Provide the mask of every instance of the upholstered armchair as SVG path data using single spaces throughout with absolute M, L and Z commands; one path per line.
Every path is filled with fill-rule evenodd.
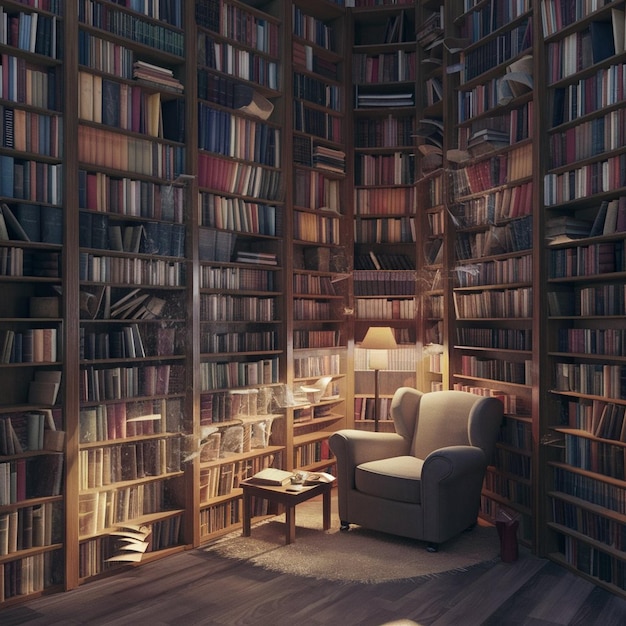
M 330 436 L 330 447 L 337 459 L 338 505 L 342 529 L 347 530 L 351 524 L 427 542 L 429 551 L 436 551 L 439 545 L 474 525 L 477 521 L 481 490 L 486 468 L 490 462 L 503 415 L 503 406 L 500 400 L 460 391 L 442 391 L 425 393 L 403 386 L 395 392 L 390 409 L 396 432 L 388 433 L 343 429 Z

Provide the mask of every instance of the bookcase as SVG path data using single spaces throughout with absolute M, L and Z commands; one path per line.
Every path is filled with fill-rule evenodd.
M 11 2 L 0 8 L 0 46 L 2 77 L 0 88 L 0 113 L 2 117 L 2 134 L 0 138 L 0 279 L 3 295 L 0 311 L 2 395 L 0 410 L 0 603 L 9 603 L 31 594 L 60 587 L 64 579 L 64 493 L 62 486 L 66 414 L 57 400 L 64 372 L 63 336 L 65 329 L 59 289 L 62 285 L 63 247 L 65 223 L 63 188 L 64 122 L 62 107 L 62 78 L 64 17 L 62 3 L 50 2 L 46 10 Z
M 284 231 L 283 116 L 282 17 L 271 3 L 255 3 L 255 7 L 239 2 L 195 2 L 197 30 L 198 166 L 198 207 L 200 408 L 198 442 L 191 455 L 198 454 L 199 528 L 195 536 L 199 542 L 231 529 L 241 521 L 241 481 L 267 466 L 283 467 L 286 461 L 284 448 L 285 416 L 277 401 L 279 385 L 284 379 L 285 340 L 281 330 L 285 322 L 283 237 Z M 264 513 L 261 502 L 254 513 Z
M 416 11 L 412 3 L 383 3 L 357 2 L 351 12 L 352 76 L 354 191 L 354 337 L 356 345 L 363 340 L 369 326 L 392 326 L 398 344 L 402 346 L 403 362 L 416 360 L 404 354 L 415 350 L 417 298 L 416 291 L 416 162 L 415 147 L 416 113 L 416 78 L 417 72 L 415 30 Z M 368 428 L 367 407 L 373 400 L 363 391 L 372 381 L 361 357 L 357 370 L 355 415 L 357 427 Z M 414 369 L 412 377 L 405 372 L 398 374 L 405 383 L 416 386 L 416 375 Z M 391 379 L 386 394 L 393 393 Z M 383 419 L 382 427 L 394 427 Z M 391 375 L 383 373 L 383 382 Z M 384 406 L 381 415 L 387 415 Z
M 505 406 L 505 419 L 493 464 L 487 471 L 481 511 L 493 520 L 503 508 L 520 519 L 519 540 L 530 545 L 534 544 L 533 411 L 533 394 L 539 382 L 533 363 L 538 350 L 534 317 L 538 296 L 533 271 L 533 209 L 537 202 L 533 190 L 534 110 L 533 89 L 533 13 L 531 3 L 458 3 L 444 40 L 449 91 L 457 101 L 457 109 L 445 119 L 456 123 L 445 154 L 449 171 L 448 209 L 454 229 L 454 256 L 451 260 L 452 298 L 448 305 L 454 318 L 447 336 L 450 345 L 450 387 L 501 398 Z
M 327 441 L 329 433 L 347 425 L 347 404 L 352 394 L 352 371 L 348 306 L 352 288 L 351 274 L 352 216 L 348 181 L 352 171 L 346 155 L 351 136 L 347 121 L 347 69 L 345 32 L 346 26 L 345 9 L 338 3 L 325 1 L 314 4 L 296 0 L 285 4 L 284 24 L 289 26 L 283 55 L 293 61 L 285 76 L 285 93 L 294 94 L 285 115 L 286 151 L 293 164 L 290 181 L 286 191 L 289 215 L 286 220 L 291 246 L 288 253 L 286 294 L 291 304 L 291 313 L 287 323 L 287 367 L 286 385 L 291 395 L 291 406 L 287 406 L 286 443 L 290 452 L 286 464 L 287 469 L 331 470 L 334 462 Z
M 620 2 L 557 10 L 556 2 L 541 3 L 541 27 L 544 38 L 546 101 L 544 108 L 546 124 L 543 189 L 546 218 L 544 226 L 546 263 L 547 354 L 548 368 L 544 430 L 546 483 L 542 495 L 545 499 L 545 531 L 543 548 L 551 558 L 599 585 L 623 596 L 626 589 L 626 564 L 621 540 L 624 530 L 624 442 L 625 354 L 623 341 L 624 313 L 623 291 L 625 266 L 623 253 L 626 224 L 623 125 L 623 85 L 613 79 L 623 73 L 624 34 L 624 4 Z
M 185 45 L 183 4 L 175 2 L 122 6 L 87 0 L 78 3 L 77 31 L 65 38 L 77 36 L 78 70 L 75 80 L 78 99 L 77 152 L 78 210 L 74 217 L 78 230 L 79 327 L 80 403 L 78 418 L 78 578 L 82 581 L 129 562 L 135 562 L 183 545 L 183 499 L 178 496 L 183 469 L 187 348 L 186 339 L 186 190 L 179 177 L 186 174 L 185 95 Z M 116 535 L 130 525 L 144 527 L 150 538 L 136 551 L 128 550 Z

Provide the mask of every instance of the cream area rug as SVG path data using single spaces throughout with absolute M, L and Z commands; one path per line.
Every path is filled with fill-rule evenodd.
M 473 530 L 465 532 L 441 546 L 438 553 L 428 553 L 424 542 L 389 535 L 354 526 L 348 531 L 340 531 L 334 499 L 331 530 L 322 531 L 322 502 L 313 500 L 296 506 L 296 541 L 285 546 L 284 514 L 252 526 L 251 537 L 243 537 L 240 531 L 229 534 L 202 548 L 206 552 L 230 559 L 245 561 L 272 571 L 333 581 L 375 583 L 435 576 L 448 572 L 465 571 L 474 566 L 499 559 L 500 548 L 496 528 L 479 523 Z

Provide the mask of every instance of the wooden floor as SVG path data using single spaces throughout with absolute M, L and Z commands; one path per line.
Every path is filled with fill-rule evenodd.
M 418 625 L 493 626 L 526 624 L 535 626 L 556 624 L 616 626 L 626 624 L 626 602 L 547 561 L 538 559 L 524 552 L 516 563 L 479 566 L 462 573 L 445 574 L 435 578 L 372 585 L 318 581 L 269 572 L 243 562 L 231 561 L 197 550 L 190 550 L 138 568 L 130 568 L 124 573 L 85 585 L 76 590 L 42 597 L 25 604 L 0 610 L 0 625 L 9 626 L 16 624 L 69 626 L 75 624 L 152 626 L 167 625 L 188 626 L 196 624 L 291 626 L 337 625 L 344 626 Z

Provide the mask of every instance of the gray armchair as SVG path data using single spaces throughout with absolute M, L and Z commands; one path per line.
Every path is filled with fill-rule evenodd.
M 338 505 L 342 529 L 348 529 L 350 522 L 371 529 L 425 541 L 430 551 L 436 551 L 440 544 L 473 526 L 477 520 L 482 485 L 486 468 L 490 462 L 503 415 L 503 406 L 500 400 L 460 391 L 444 391 L 425 393 L 406 387 L 397 389 L 392 400 L 391 412 L 396 434 L 343 429 L 330 436 L 330 447 L 337 459 Z

